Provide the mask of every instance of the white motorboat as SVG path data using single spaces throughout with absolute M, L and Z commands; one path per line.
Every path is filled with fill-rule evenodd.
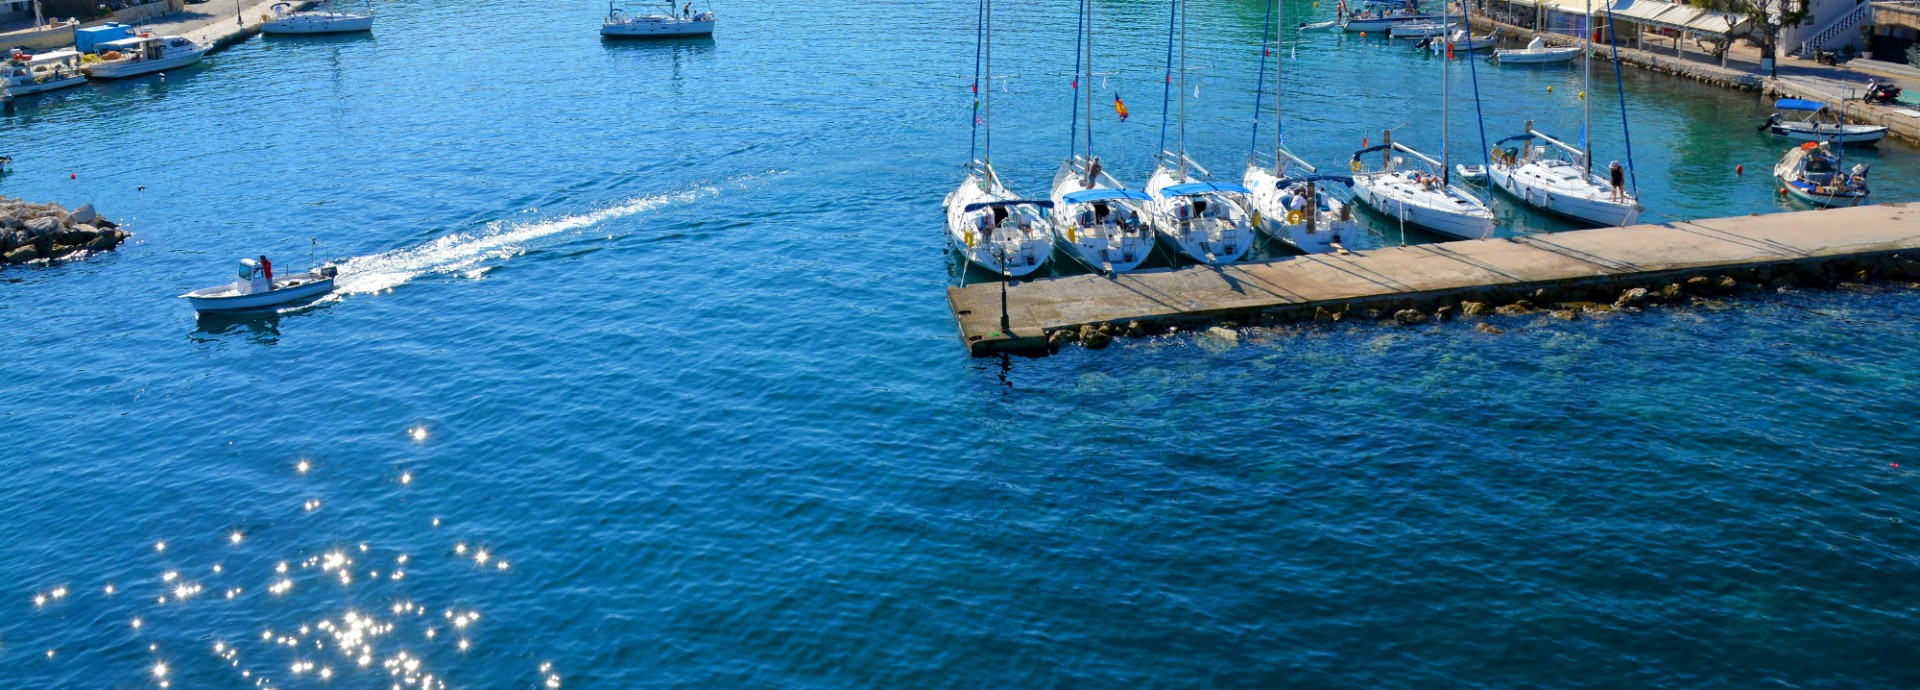
M 0 62 L 0 90 L 16 96 L 21 96 L 75 86 L 85 83 L 86 75 L 81 69 L 82 53 L 66 50 L 37 54 L 30 54 L 15 50 L 4 62 Z
M 1401 39 L 1418 39 L 1446 35 L 1457 26 L 1449 22 L 1435 21 L 1416 21 L 1396 24 L 1388 30 L 1390 38 Z
M 1524 49 L 1496 49 L 1488 60 L 1500 64 L 1538 64 L 1561 63 L 1570 61 L 1580 54 L 1583 49 L 1579 46 L 1548 47 L 1540 37 L 1534 37 Z
M 611 38 L 668 38 L 709 36 L 713 34 L 716 17 L 711 9 L 694 12 L 690 2 L 676 14 L 673 0 L 667 0 L 665 13 L 637 14 L 618 8 L 610 2 L 608 14 L 604 20 L 600 35 Z
M 100 60 L 96 62 L 83 62 L 83 69 L 88 76 L 95 78 L 128 78 L 181 67 L 198 62 L 209 48 L 184 37 L 176 36 L 152 36 L 144 34 L 140 36 L 102 43 L 96 46 Z
M 1470 35 L 1466 29 L 1460 29 L 1455 31 L 1446 38 L 1435 37 L 1426 42 L 1426 46 L 1435 54 L 1445 54 L 1449 48 L 1455 53 L 1480 51 L 1490 49 L 1496 46 L 1498 42 L 1497 36 L 1491 33 L 1480 36 Z
M 1776 111 L 1759 129 L 1800 141 L 1836 141 L 1845 145 L 1871 146 L 1876 144 L 1890 131 L 1888 126 L 1852 124 L 1832 115 L 1826 104 L 1818 101 L 1795 99 L 1782 99 L 1776 102 Z
M 1849 207 L 1865 203 L 1870 193 L 1867 182 L 1868 167 L 1863 164 L 1856 164 L 1850 173 L 1843 170 L 1843 163 L 1827 142 L 1807 142 L 1788 152 L 1775 167 L 1774 174 L 1787 194 L 1808 203 L 1825 207 Z
M 1300 31 L 1318 31 L 1337 30 L 1341 29 L 1339 20 L 1329 20 L 1320 22 L 1304 23 L 1300 24 L 1296 29 Z
M 1176 151 L 1162 151 L 1145 190 L 1153 199 L 1154 229 L 1178 252 L 1204 264 L 1217 265 L 1235 262 L 1249 251 L 1256 238 L 1246 207 L 1249 190 L 1237 184 L 1206 181 L 1212 174 L 1191 160 L 1185 153 L 1186 51 L 1185 0 L 1172 0 L 1178 16 L 1169 28 L 1170 40 L 1177 30 L 1179 37 L 1178 86 L 1168 85 L 1179 92 L 1177 140 Z M 1170 75 L 1177 67 L 1170 62 L 1168 68 Z M 1163 134 L 1168 114 L 1163 112 Z
M 1023 277 L 1040 269 L 1052 254 L 1052 232 L 1042 212 L 1053 205 L 1051 201 L 1023 199 L 1005 186 L 991 165 L 992 89 L 984 91 L 983 107 L 976 121 L 976 134 L 984 134 L 985 145 L 980 159 L 969 161 L 967 178 L 944 199 L 948 244 L 971 264 L 1007 278 Z M 991 0 L 982 0 L 980 17 L 982 38 L 977 61 L 990 83 L 993 77 L 992 64 Z M 977 80 L 973 91 L 980 93 Z
M 1573 219 L 1602 226 L 1624 226 L 1636 224 L 1642 210 L 1635 195 L 1622 190 L 1617 198 L 1609 178 L 1592 172 L 1587 151 L 1531 129 L 1530 124 L 1527 133 L 1498 141 L 1489 174 L 1493 186 L 1537 209 Z M 1500 147 L 1510 142 L 1521 142 L 1520 146 Z
M 1477 184 L 1486 181 L 1488 175 L 1486 166 L 1481 165 L 1455 164 L 1454 169 L 1457 176 L 1466 181 Z
M 363 32 L 372 30 L 375 14 L 371 8 L 361 12 L 342 12 L 336 11 L 331 0 L 325 0 L 318 10 L 295 11 L 290 3 L 282 2 L 271 6 L 271 14 L 262 17 L 261 32 L 268 34 L 322 34 Z
M 1074 77 L 1075 92 L 1086 83 L 1084 94 L 1076 93 L 1075 110 L 1079 110 L 1084 95 L 1084 140 L 1075 132 L 1071 139 L 1080 150 L 1063 161 L 1051 184 L 1052 209 L 1049 218 L 1057 242 L 1067 253 L 1097 272 L 1112 274 L 1133 270 L 1150 257 L 1156 242 L 1147 206 L 1153 199 L 1142 192 L 1126 189 L 1124 184 L 1103 170 L 1099 158 L 1093 155 L 1093 30 L 1092 0 L 1081 0 L 1082 54 L 1075 58 L 1081 69 Z
M 261 309 L 290 303 L 323 295 L 333 290 L 337 271 L 333 266 L 322 266 L 300 274 L 269 279 L 260 264 L 252 259 L 243 259 L 239 261 L 237 279 L 231 283 L 195 290 L 181 296 L 200 314 Z
M 1332 194 L 1326 185 L 1337 184 L 1351 185 L 1351 180 L 1343 177 L 1314 175 L 1315 169 L 1288 150 L 1284 140 L 1281 62 L 1276 58 L 1274 164 L 1270 167 L 1260 165 L 1257 158 L 1251 155 L 1242 182 L 1250 192 L 1248 202 L 1252 212 L 1251 222 L 1257 230 L 1308 254 L 1337 251 L 1354 238 L 1358 230 L 1348 204 Z M 1284 5 L 1277 0 L 1270 0 L 1269 11 L 1281 15 L 1276 27 L 1284 24 Z M 1264 71 L 1256 80 L 1256 138 L 1258 129 L 1260 85 L 1264 84 Z M 1289 168 L 1296 168 L 1305 174 L 1296 176 Z M 1281 55 L 1276 44 L 1274 55 Z

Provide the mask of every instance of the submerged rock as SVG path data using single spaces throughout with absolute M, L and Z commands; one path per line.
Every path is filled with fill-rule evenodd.
M 1486 303 L 1470 301 L 1460 303 L 1461 315 L 1465 317 L 1483 317 L 1490 313 L 1490 309 Z
M 1495 335 L 1504 333 L 1503 329 L 1483 321 L 1475 324 L 1475 330 L 1483 333 Z
M 1572 309 L 1555 309 L 1550 312 L 1550 316 L 1556 319 L 1567 321 L 1572 321 L 1578 319 L 1579 312 Z
M 1646 288 L 1636 287 L 1623 291 L 1615 302 L 1615 307 L 1634 307 L 1639 306 L 1645 303 L 1650 293 Z
M 1409 326 L 1423 324 L 1429 321 L 1429 316 L 1421 311 L 1412 309 L 1404 309 L 1394 313 L 1393 317 L 1395 321 L 1401 325 L 1405 325 Z
M 1239 339 L 1238 333 L 1231 329 L 1217 326 L 1208 329 L 1204 334 L 1205 337 L 1218 343 L 1230 346 L 1237 344 Z

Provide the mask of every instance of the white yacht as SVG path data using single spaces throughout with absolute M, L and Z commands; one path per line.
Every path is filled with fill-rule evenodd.
M 1346 203 L 1321 186 L 1330 183 L 1351 184 L 1350 180 L 1333 176 L 1316 176 L 1314 168 L 1288 150 L 1284 143 L 1281 52 L 1277 30 L 1273 35 L 1276 44 L 1273 52 L 1276 80 L 1274 154 L 1272 168 L 1262 166 L 1252 153 L 1242 182 L 1249 191 L 1248 202 L 1252 210 L 1252 223 L 1256 229 L 1308 254 L 1336 251 L 1355 236 L 1357 226 Z M 1260 85 L 1264 85 L 1264 69 L 1256 83 L 1256 137 L 1258 129 Z M 1279 6 L 1275 28 L 1284 24 L 1284 8 Z M 1274 14 L 1279 0 L 1270 0 L 1269 14 Z M 1289 168 L 1303 171 L 1304 175 L 1293 174 Z
M 601 33 L 602 37 L 619 38 L 667 38 L 709 36 L 713 35 L 716 16 L 711 9 L 694 11 L 689 1 L 685 7 L 677 8 L 672 0 L 667 0 L 664 13 L 638 14 L 621 9 L 610 2 L 609 11 L 603 22 Z
M 324 0 L 318 10 L 295 11 L 290 3 L 282 2 L 271 6 L 271 14 L 262 17 L 261 31 L 267 34 L 320 34 L 363 32 L 372 30 L 375 14 L 371 8 L 361 12 L 340 12 L 335 9 L 331 0 Z
M 1212 174 L 1188 157 L 1184 148 L 1186 84 L 1185 0 L 1173 0 L 1178 11 L 1177 22 L 1170 27 L 1170 34 L 1177 30 L 1180 36 L 1179 45 L 1178 85 L 1179 97 L 1179 123 L 1176 151 L 1162 151 L 1145 190 L 1153 197 L 1154 229 L 1182 254 L 1208 265 L 1228 264 L 1238 260 L 1248 252 L 1255 240 L 1255 233 L 1246 208 L 1250 190 L 1237 184 L 1207 181 Z
M 1404 225 L 1411 225 L 1457 239 L 1479 239 L 1493 236 L 1495 224 L 1493 215 L 1487 204 L 1470 191 L 1453 183 L 1447 145 L 1450 121 L 1450 60 L 1442 60 L 1441 159 L 1436 160 L 1410 147 L 1393 141 L 1391 129 L 1384 132 L 1382 144 L 1356 151 L 1350 161 L 1355 198 Z M 1377 169 L 1367 170 L 1362 160 L 1365 154 L 1381 151 L 1381 164 Z M 1406 160 L 1409 156 L 1415 161 L 1410 166 Z
M 1092 0 L 1081 0 L 1083 54 L 1075 59 L 1084 68 L 1075 75 L 1075 89 L 1086 83 L 1084 94 L 1076 93 L 1075 106 L 1078 110 L 1084 97 L 1084 139 L 1074 135 L 1073 141 L 1080 150 L 1063 161 L 1052 182 L 1050 199 L 1053 205 L 1049 218 L 1057 242 L 1068 254 L 1095 271 L 1110 274 L 1132 271 L 1149 258 L 1156 243 L 1148 209 L 1152 197 L 1130 189 L 1104 170 L 1099 158 L 1093 155 L 1092 40 Z
M 83 69 L 92 78 L 122 78 L 138 76 L 185 66 L 198 62 L 209 48 L 184 37 L 176 36 L 148 36 L 143 35 L 96 45 L 101 61 L 84 64 Z
M 1541 64 L 1569 62 L 1580 53 L 1581 48 L 1577 46 L 1548 47 L 1540 37 L 1534 37 L 1524 49 L 1497 49 L 1488 60 L 1498 64 Z
M 80 85 L 86 81 L 86 75 L 81 69 L 82 54 L 75 51 L 65 50 L 36 54 L 30 54 L 15 50 L 0 67 L 0 89 L 16 96 L 21 96 Z
M 968 163 L 968 176 L 944 201 L 948 244 L 971 264 L 1007 278 L 1022 277 L 1037 271 L 1046 264 L 1052 250 L 1052 232 L 1042 212 L 1053 205 L 1049 201 L 1024 199 L 1007 188 L 991 165 L 991 88 L 984 93 L 984 109 L 977 123 L 976 133 L 984 133 L 985 146 L 981 157 Z M 989 82 L 992 78 L 991 0 L 982 0 L 981 15 L 982 32 L 980 63 Z M 977 80 L 974 89 L 979 92 Z

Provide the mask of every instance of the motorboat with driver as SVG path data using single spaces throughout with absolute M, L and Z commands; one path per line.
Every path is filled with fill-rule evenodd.
M 238 261 L 236 279 L 230 283 L 196 290 L 182 295 L 199 314 L 232 312 L 267 308 L 315 297 L 332 292 L 338 270 L 330 265 L 313 268 L 307 272 L 291 276 L 273 277 L 269 275 L 269 265 L 249 258 Z

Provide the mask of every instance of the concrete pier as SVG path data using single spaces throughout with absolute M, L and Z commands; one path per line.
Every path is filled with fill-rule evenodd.
M 1565 301 L 1611 296 L 1634 286 L 1652 288 L 1698 276 L 1750 273 L 1756 268 L 1844 268 L 1904 252 L 1920 259 L 1920 211 L 1908 203 L 1842 208 L 1383 248 L 1346 255 L 1317 255 L 1222 267 L 1194 267 L 1107 276 L 1077 275 L 1018 283 L 1006 287 L 1006 328 L 1002 328 L 1001 283 L 989 282 L 949 288 L 948 296 L 963 342 L 974 356 L 1003 352 L 1045 352 L 1052 333 L 1105 324 L 1174 324 L 1230 320 L 1249 325 L 1265 317 L 1301 320 L 1331 313 L 1348 314 L 1371 309 L 1432 311 L 1468 298 L 1491 301 L 1541 293 Z

